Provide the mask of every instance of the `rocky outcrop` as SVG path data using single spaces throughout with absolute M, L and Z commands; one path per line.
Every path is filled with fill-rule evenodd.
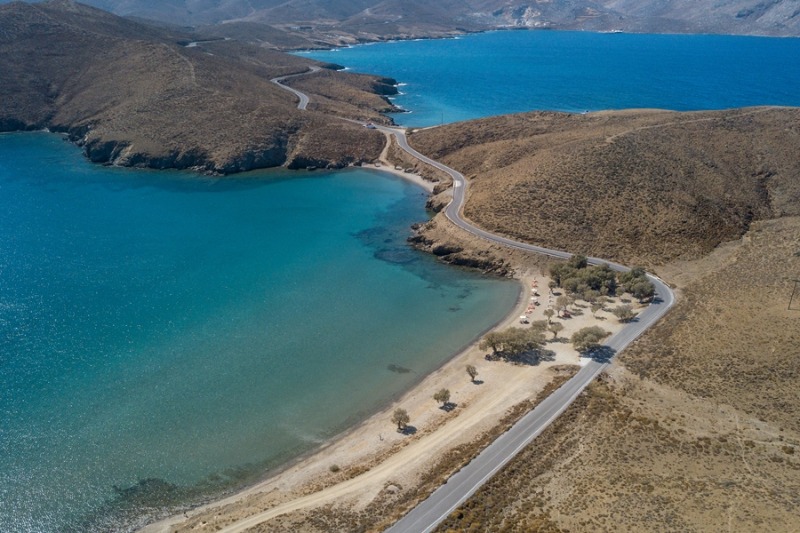
M 426 224 L 420 224 L 413 226 L 414 234 L 408 240 L 415 248 L 434 255 L 443 262 L 453 265 L 476 269 L 485 273 L 489 273 L 504 277 L 511 277 L 514 273 L 513 269 L 508 261 L 495 255 L 489 251 L 478 247 L 465 246 L 452 240 L 439 240 L 440 235 L 432 236 L 437 225 L 437 221 L 432 221 Z
M 0 132 L 26 131 L 33 130 L 42 129 L 45 127 L 40 124 L 30 124 L 18 119 L 11 117 L 0 117 Z

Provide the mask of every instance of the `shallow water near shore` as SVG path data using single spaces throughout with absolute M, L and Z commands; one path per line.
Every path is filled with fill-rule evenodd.
M 410 224 L 427 219 L 422 190 L 399 179 L 367 170 L 322 173 L 262 172 L 221 180 L 177 172 L 151 172 L 101 167 L 88 163 L 76 148 L 54 134 L 0 134 L 0 479 L 0 523 L 7 532 L 113 530 L 143 523 L 165 505 L 186 503 L 245 484 L 350 426 L 416 382 L 508 312 L 517 299 L 518 285 L 445 266 L 406 245 Z
M 412 112 L 392 115 L 396 123 L 406 126 L 423 127 L 509 113 L 543 110 L 575 112 L 633 108 L 658 108 L 682 111 L 714 109 L 760 105 L 800 106 L 800 38 L 772 38 L 714 35 L 605 34 L 585 32 L 547 31 L 496 31 L 453 39 L 404 41 L 363 45 L 331 51 L 317 51 L 300 55 L 345 66 L 354 71 L 392 77 L 402 83 L 392 102 Z

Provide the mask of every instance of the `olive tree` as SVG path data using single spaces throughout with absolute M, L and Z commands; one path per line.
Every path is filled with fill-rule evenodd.
M 442 404 L 442 407 L 445 407 L 449 403 L 450 397 L 450 392 L 447 388 L 443 388 L 434 394 L 433 399 L 438 402 Z
M 482 340 L 479 345 L 480 349 L 492 348 L 494 355 L 506 358 L 512 357 L 527 352 L 533 351 L 544 345 L 545 341 L 544 332 L 547 326 L 547 321 L 534 321 L 529 328 L 512 327 L 502 331 L 488 333 Z
M 573 345 L 578 352 L 588 352 L 600 345 L 600 344 L 610 333 L 597 326 L 593 326 L 580 329 L 572 335 L 571 341 Z
M 635 318 L 637 314 L 633 309 L 631 305 L 623 304 L 613 309 L 612 312 L 619 320 L 619 321 L 624 323 L 629 322 Z
M 559 316 L 565 311 L 566 311 L 568 306 L 574 303 L 574 299 L 567 295 L 562 295 L 556 298 L 556 306 L 559 311 Z
M 548 330 L 553 333 L 553 341 L 557 338 L 559 333 L 564 329 L 564 325 L 559 322 L 555 322 L 557 323 L 553 323 L 548 326 Z
M 473 365 L 467 365 L 466 367 L 466 371 L 470 377 L 471 380 L 474 384 L 476 378 L 478 374 L 478 372 L 475 366 Z
M 397 425 L 397 430 L 402 432 L 407 426 L 410 421 L 410 418 L 406 410 L 401 408 L 397 408 L 394 412 L 392 418 L 392 422 Z

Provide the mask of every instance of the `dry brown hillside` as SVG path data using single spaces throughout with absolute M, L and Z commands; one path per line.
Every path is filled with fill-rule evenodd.
M 383 145 L 383 135 L 314 111 L 303 112 L 296 109 L 296 97 L 270 82 L 272 77 L 305 71 L 312 62 L 282 53 L 232 41 L 205 42 L 187 47 L 193 36 L 148 26 L 65 0 L 35 4 L 14 3 L 0 6 L 0 71 L 4 72 L 0 91 L 0 131 L 47 128 L 67 132 L 84 147 L 92 161 L 166 168 L 194 167 L 224 173 L 269 166 L 340 166 L 377 157 Z M 363 89 L 365 82 L 359 76 L 349 87 L 347 75 L 341 74 L 338 85 L 348 88 L 345 107 L 359 104 L 368 109 L 373 101 L 385 107 L 385 102 Z M 337 94 L 328 94 L 327 99 L 335 100 Z
M 390 124 L 392 120 L 381 114 L 399 111 L 386 97 L 397 93 L 396 80 L 392 79 L 328 69 L 324 69 L 310 75 L 297 77 L 287 81 L 287 84 L 305 93 L 314 95 L 313 101 L 309 103 L 308 109 L 347 118 L 357 118 L 377 123 Z
M 800 368 L 800 304 L 789 310 L 794 279 L 800 279 L 800 217 L 756 222 L 743 240 L 698 262 L 682 262 L 664 268 L 689 278 L 682 289 L 683 297 L 666 318 L 626 351 L 610 374 L 593 385 L 547 430 L 443 524 L 438 531 L 710 531 L 797 531 L 800 496 L 800 396 L 796 392 Z
M 462 171 L 470 179 L 470 191 L 464 214 L 482 227 L 532 243 L 631 263 L 654 264 L 680 257 L 700 257 L 724 241 L 739 238 L 753 221 L 800 213 L 800 108 L 750 108 L 735 110 L 684 113 L 648 110 L 594 113 L 583 115 L 540 112 L 492 118 L 424 130 L 412 134 L 411 143 L 424 153 Z

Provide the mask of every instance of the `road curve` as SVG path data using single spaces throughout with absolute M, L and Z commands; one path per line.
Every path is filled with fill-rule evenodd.
M 591 360 L 575 375 L 508 430 L 404 517 L 388 529 L 387 533 L 426 533 L 431 531 L 505 465 L 549 426 L 608 365 L 611 358 L 630 344 L 658 321 L 674 305 L 674 292 L 658 277 L 648 274 L 655 287 L 655 296 L 651 305 L 603 345 L 605 358 Z M 461 216 L 469 184 L 463 174 L 418 152 L 409 145 L 404 129 L 382 126 L 376 128 L 395 137 L 399 147 L 414 157 L 450 175 L 453 180 L 453 199 L 444 210 L 447 218 L 464 230 L 483 239 L 510 247 L 563 259 L 571 258 L 571 253 L 532 245 L 490 233 L 470 223 Z M 282 83 L 285 79 L 317 71 L 320 67 L 311 67 L 309 72 L 273 78 L 272 82 L 298 96 L 298 109 L 305 110 L 309 100 L 307 95 Z M 614 271 L 625 272 L 629 267 L 590 256 L 590 264 L 608 264 Z M 258 521 L 258 515 L 247 520 L 247 528 L 268 519 L 266 511 Z M 224 531 L 240 531 L 240 523 L 231 526 Z
M 418 533 L 431 531 L 519 452 L 547 428 L 608 365 L 610 357 L 622 350 L 660 319 L 674 303 L 674 294 L 665 282 L 654 276 L 647 276 L 655 284 L 656 292 L 653 303 L 637 316 L 636 320 L 612 337 L 604 344 L 606 357 L 602 360 L 591 360 L 577 374 L 549 396 L 505 433 L 486 448 L 480 454 L 387 531 L 387 533 Z M 403 129 L 378 126 L 382 131 L 395 135 L 398 146 L 414 157 L 450 175 L 453 180 L 453 199 L 445 209 L 445 214 L 449 220 L 466 231 L 487 240 L 514 248 L 564 259 L 570 258 L 573 254 L 515 241 L 483 230 L 466 221 L 461 214 L 466 198 L 468 183 L 463 174 L 423 155 L 410 147 Z M 622 265 L 596 258 L 588 258 L 591 264 L 607 264 L 616 271 L 624 272 L 630 269 Z
M 319 71 L 322 67 L 314 66 L 309 66 L 309 70 L 301 73 L 291 74 L 273 78 L 270 81 L 283 89 L 291 92 L 299 98 L 297 109 L 305 111 L 310 100 L 308 96 L 304 93 L 288 86 L 283 83 L 286 80 L 291 78 L 314 73 Z

